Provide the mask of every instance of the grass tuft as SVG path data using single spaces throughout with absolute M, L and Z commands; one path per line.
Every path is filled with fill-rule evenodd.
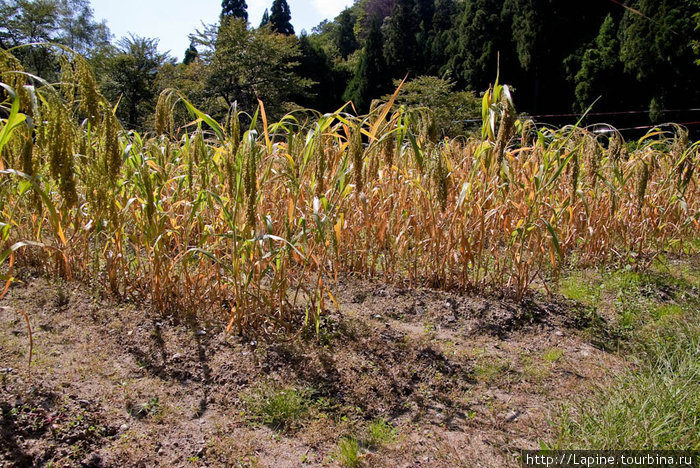
M 337 455 L 338 460 L 344 467 L 353 468 L 360 466 L 361 461 L 360 454 L 360 445 L 356 438 L 347 437 L 341 439 L 338 444 Z
M 368 447 L 376 449 L 388 444 L 389 444 L 395 440 L 397 436 L 397 432 L 395 428 L 384 419 L 376 419 L 369 424 L 366 429 L 365 443 Z
M 298 426 L 301 419 L 307 411 L 307 405 L 302 392 L 291 386 L 280 387 L 269 383 L 261 383 L 241 396 L 246 405 L 247 411 L 250 418 L 268 426 L 275 430 L 284 431 Z

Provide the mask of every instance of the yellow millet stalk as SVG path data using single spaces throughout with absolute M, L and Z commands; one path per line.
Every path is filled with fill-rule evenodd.
M 58 182 L 60 192 L 68 206 L 74 206 L 77 202 L 77 197 L 74 173 L 73 143 L 76 132 L 70 119 L 72 114 L 55 94 L 50 94 L 47 100 L 49 105 L 44 132 L 46 137 L 46 151 L 48 155 L 50 172 L 53 178 Z
M 106 101 L 99 91 L 97 85 L 92 69 L 85 59 L 81 56 L 77 56 L 75 60 L 75 67 L 78 91 L 80 98 L 79 110 L 87 117 L 90 124 L 95 125 L 99 120 L 100 103 L 106 103 Z M 106 105 L 107 109 L 105 113 L 110 113 L 109 106 Z
M 622 140 L 616 132 L 609 140 L 608 153 L 611 160 L 616 161 L 620 160 L 622 153 L 622 147 L 623 145 Z
M 384 139 L 382 147 L 382 152 L 385 165 L 389 168 L 393 166 L 394 157 L 396 148 L 395 139 L 394 135 L 390 135 Z
M 640 172 L 639 177 L 636 194 L 638 206 L 638 213 L 641 213 L 643 206 L 647 188 L 650 173 L 649 166 L 646 161 L 641 160 L 640 163 L 641 165 L 639 171 Z
M 326 158 L 325 149 L 329 143 L 325 135 L 319 134 L 316 138 L 314 151 L 314 155 L 316 162 L 315 172 L 316 186 L 316 195 L 319 196 L 323 195 L 325 191 L 325 182 Z
M 353 164 L 353 176 L 356 189 L 358 194 L 362 192 L 363 188 L 363 147 L 361 130 L 358 123 L 350 132 L 349 152 L 350 158 Z
M 24 70 L 19 60 L 10 53 L 0 48 L 0 81 L 6 84 L 16 92 L 19 98 L 20 104 L 20 111 L 28 115 L 33 116 L 33 109 L 29 92 L 24 87 L 27 83 L 26 75 L 23 74 Z M 0 89 L 0 96 L 5 95 L 5 89 Z
M 109 179 L 110 183 L 115 183 L 120 174 L 122 161 L 120 144 L 118 138 L 119 124 L 117 119 L 111 111 L 108 110 L 104 112 L 102 127 L 102 133 L 101 137 L 103 166 Z
M 504 96 L 501 102 L 503 108 L 501 120 L 494 149 L 497 161 L 497 170 L 500 170 L 506 148 L 511 139 L 515 133 L 515 112 L 510 103 Z
M 591 187 L 595 188 L 597 181 L 597 174 L 600 167 L 602 155 L 601 149 L 594 136 L 589 135 L 586 139 L 584 146 L 584 150 L 585 160 L 588 165 L 588 177 L 590 181 Z
M 435 152 L 436 163 L 434 171 L 434 182 L 436 189 L 436 194 L 442 211 L 444 212 L 447 206 L 448 190 L 448 183 L 449 183 L 447 166 L 444 160 L 442 149 L 438 148 Z
M 234 156 L 237 154 L 241 139 L 241 127 L 239 113 L 237 109 L 237 104 L 234 103 L 230 111 L 229 128 L 231 147 L 231 151 Z
M 532 144 L 530 134 L 535 127 L 534 122 L 528 119 L 523 122 L 521 133 L 521 147 L 527 147 Z
M 255 229 L 256 221 L 257 179 L 256 175 L 257 165 L 257 160 L 255 148 L 251 144 L 246 146 L 247 153 L 244 182 L 244 187 L 247 198 L 246 221 L 248 226 L 251 230 Z
M 69 108 L 73 108 L 76 97 L 75 74 L 73 69 L 73 65 L 65 54 L 59 56 L 59 61 L 61 82 L 60 91 L 63 98 L 66 104 Z
M 176 96 L 172 90 L 167 89 L 160 93 L 156 106 L 155 117 L 155 131 L 157 135 L 170 134 L 174 134 L 174 120 L 173 109 Z

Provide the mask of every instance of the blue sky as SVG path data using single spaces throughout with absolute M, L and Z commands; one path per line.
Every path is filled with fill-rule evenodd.
M 160 38 L 159 49 L 163 51 L 169 50 L 172 56 L 181 59 L 189 43 L 187 35 L 194 32 L 197 28 L 201 29 L 202 22 L 208 24 L 217 22 L 221 7 L 221 0 L 208 0 L 196 2 L 181 0 L 91 0 L 95 19 L 99 21 L 104 19 L 116 39 L 131 33 L 141 36 Z M 288 0 L 292 15 L 292 22 L 298 34 L 303 28 L 310 32 L 312 28 L 325 19 L 332 19 L 346 7 L 352 4 L 352 0 Z M 273 0 L 247 0 L 250 24 L 257 27 L 265 9 L 271 6 Z

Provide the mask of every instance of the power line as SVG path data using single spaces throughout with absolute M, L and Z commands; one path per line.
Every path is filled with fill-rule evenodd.
M 624 4 L 617 0 L 608 0 L 632 12 L 649 20 L 649 21 L 653 21 L 652 19 L 640 11 Z
M 641 11 L 624 4 L 618 0 L 608 0 L 613 3 L 625 9 L 646 19 L 651 22 L 656 24 L 660 26 L 664 26 L 662 23 L 648 16 Z M 667 29 L 676 36 L 680 36 L 681 35 L 672 28 Z
M 633 110 L 631 111 L 615 111 L 605 112 L 579 113 L 553 114 L 532 115 L 524 114 L 528 117 L 533 118 L 541 118 L 564 117 L 578 117 L 586 115 L 591 116 L 621 115 L 647 114 L 650 110 Z M 696 112 L 700 111 L 700 108 L 691 108 L 687 109 L 668 109 L 660 111 L 662 113 L 691 112 Z
M 648 114 L 649 110 L 633 110 L 629 111 L 613 111 L 607 112 L 585 113 L 544 114 L 535 115 L 523 113 L 519 116 L 532 119 L 566 117 L 580 117 L 585 115 L 590 116 L 600 116 L 623 115 L 635 115 Z M 667 109 L 660 111 L 661 114 L 691 112 L 700 112 L 700 108 L 689 108 L 687 109 Z M 469 123 L 483 122 L 481 118 L 469 119 L 461 120 L 458 122 Z
M 694 125 L 699 125 L 700 121 L 693 121 L 695 122 L 672 123 L 668 123 L 656 125 L 643 126 L 624 128 L 618 129 L 613 127 L 604 129 L 594 130 L 593 133 L 607 133 L 627 131 L 634 130 L 645 130 L 671 125 L 687 126 Z

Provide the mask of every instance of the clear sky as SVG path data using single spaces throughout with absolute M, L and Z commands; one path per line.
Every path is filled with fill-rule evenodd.
M 221 0 L 186 1 L 182 0 L 91 0 L 95 18 L 98 22 L 104 19 L 116 39 L 131 33 L 143 37 L 158 38 L 160 51 L 170 51 L 170 55 L 181 60 L 189 44 L 188 35 L 201 28 L 202 22 L 209 24 L 217 22 L 221 9 Z M 352 0 L 288 0 L 292 16 L 292 23 L 297 33 L 304 29 L 308 31 L 325 19 L 333 19 L 347 6 L 352 5 Z M 250 25 L 257 27 L 266 8 L 270 8 L 273 0 L 247 0 Z

